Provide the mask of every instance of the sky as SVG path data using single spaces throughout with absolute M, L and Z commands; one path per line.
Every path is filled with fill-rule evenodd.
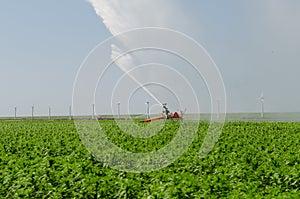
M 299 85 L 300 63 L 298 55 L 300 51 L 300 12 L 300 2 L 296 0 L 247 0 L 243 1 L 235 0 L 221 1 L 213 0 L 209 1 L 177 0 L 135 0 L 121 1 L 113 0 L 114 6 L 110 8 L 120 18 L 106 18 L 106 22 L 97 12 L 95 2 L 82 0 L 70 0 L 60 1 L 56 0 L 40 1 L 36 0 L 18 1 L 2 0 L 0 8 L 0 89 L 1 93 L 0 116 L 12 116 L 17 106 L 19 115 L 30 115 L 33 104 L 37 115 L 47 115 L 49 105 L 55 115 L 67 115 L 69 106 L 72 102 L 72 91 L 77 72 L 90 51 L 97 45 L 118 32 L 133 28 L 152 26 L 174 29 L 188 35 L 202 45 L 210 55 L 218 67 L 223 79 L 227 97 L 227 112 L 260 112 L 260 102 L 259 98 L 263 91 L 265 99 L 265 108 L 267 112 L 300 112 L 300 100 Z M 99 114 L 105 114 L 110 113 L 110 102 L 99 99 Z M 138 96 L 132 103 L 137 104 L 136 111 L 143 112 L 145 105 Z M 110 23 L 125 25 L 125 29 L 114 28 Z M 121 70 L 115 70 L 112 74 L 117 73 L 121 75 Z M 112 87 L 108 86 L 106 92 L 110 92 Z M 110 85 L 108 76 L 106 84 Z M 121 108 L 122 113 L 126 111 Z

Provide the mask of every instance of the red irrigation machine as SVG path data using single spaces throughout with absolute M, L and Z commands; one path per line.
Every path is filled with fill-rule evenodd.
M 172 120 L 174 119 L 178 120 L 178 119 L 182 120 L 183 119 L 183 115 L 186 110 L 182 111 L 179 112 L 181 113 L 175 112 L 173 113 L 169 111 L 168 107 L 167 109 L 167 104 L 165 103 L 166 104 L 162 104 L 163 108 L 163 110 L 162 115 L 158 117 L 150 118 L 143 120 L 141 121 L 144 122 L 149 122 L 157 120 L 163 120 L 168 119 Z

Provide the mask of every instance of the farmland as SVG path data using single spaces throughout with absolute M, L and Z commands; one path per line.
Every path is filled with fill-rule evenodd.
M 73 121 L 0 121 L 0 168 L 1 172 L 0 179 L 0 197 L 14 198 L 23 197 L 28 198 L 39 197 L 52 198 L 70 197 L 99 198 L 191 198 L 207 197 L 218 198 L 222 197 L 241 198 L 281 197 L 294 198 L 300 197 L 300 123 L 268 122 L 226 122 L 221 137 L 211 153 L 201 159 L 198 154 L 209 123 L 201 122 L 195 139 L 189 149 L 177 160 L 166 168 L 157 171 L 145 173 L 129 173 L 112 169 L 100 162 L 88 152 L 80 140 Z M 122 134 L 113 121 L 100 121 L 110 131 L 106 133 L 110 140 L 124 149 L 134 152 L 140 152 L 154 150 L 161 148 L 174 136 L 179 123 L 167 122 L 160 135 L 145 141 Z

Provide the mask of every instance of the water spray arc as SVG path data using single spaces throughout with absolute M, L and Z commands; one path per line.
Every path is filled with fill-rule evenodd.
M 149 22 L 155 21 L 155 26 L 164 26 L 164 19 L 162 17 L 155 19 L 152 13 L 147 10 L 143 11 L 145 16 L 141 17 L 137 17 L 135 13 L 135 8 L 142 6 L 146 8 L 149 7 L 154 6 L 152 2 L 148 1 L 142 0 L 131 2 L 127 2 L 111 0 L 110 1 L 104 0 L 88 0 L 95 10 L 98 16 L 102 18 L 103 22 L 107 28 L 113 36 L 117 36 L 119 33 L 131 30 L 137 28 L 143 27 Z M 138 85 L 159 104 L 163 105 L 158 98 L 136 79 L 133 75 L 127 72 L 134 67 L 134 63 L 131 56 L 125 53 L 124 54 L 125 50 L 121 50 L 119 46 L 112 44 L 111 47 L 111 58 L 122 71 Z M 125 48 L 129 47 L 126 37 L 119 40 Z M 162 7 L 155 5 L 155 9 L 161 9 Z M 163 5 L 164 3 L 160 1 L 159 5 Z
M 111 58 L 116 65 L 132 80 L 146 92 L 151 98 L 157 102 L 157 103 L 162 105 L 164 103 L 161 103 L 159 99 L 151 92 L 140 82 L 130 73 L 133 68 L 134 68 L 134 64 L 132 58 L 132 56 L 123 52 L 122 51 L 122 50 L 115 45 L 111 45 L 112 52 L 111 57 Z

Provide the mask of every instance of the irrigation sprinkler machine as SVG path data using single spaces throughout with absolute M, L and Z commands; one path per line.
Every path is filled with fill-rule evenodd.
M 162 106 L 163 110 L 161 116 L 157 117 L 149 118 L 141 121 L 144 122 L 149 122 L 157 120 L 164 120 L 168 119 L 172 120 L 174 119 L 176 120 L 181 119 L 181 120 L 183 119 L 183 115 L 186 110 L 186 108 L 183 112 L 181 109 L 180 113 L 176 112 L 172 113 L 171 110 L 170 112 L 167 106 L 167 103 L 166 103 L 162 104 Z

